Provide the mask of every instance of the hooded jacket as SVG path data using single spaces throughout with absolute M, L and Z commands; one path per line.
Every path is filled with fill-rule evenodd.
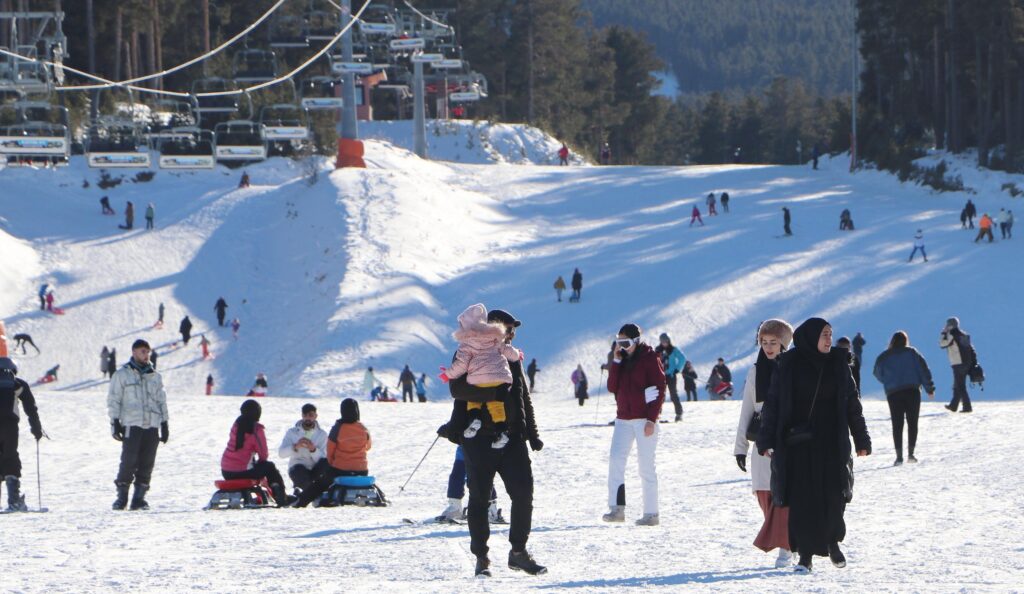
M 141 366 L 132 359 L 114 373 L 109 383 L 107 403 L 110 421 L 119 420 L 123 427 L 155 428 L 168 421 L 167 399 L 160 374 L 150 365 Z
M 667 382 L 660 358 L 649 345 L 640 342 L 631 356 L 618 363 L 612 361 L 608 368 L 608 378 L 607 385 L 609 392 L 615 394 L 617 409 L 617 418 L 623 420 L 646 419 L 653 422 L 657 422 L 665 396 Z M 649 400 L 644 391 L 652 386 L 657 388 L 657 396 Z
M 320 460 L 326 457 L 326 451 L 328 439 L 328 434 L 315 422 L 313 430 L 304 430 L 301 419 L 285 433 L 278 451 L 280 457 L 289 459 L 289 467 L 300 465 L 310 469 Z M 294 449 L 295 444 L 302 438 L 306 438 L 313 442 L 315 449 L 312 453 L 305 448 Z
M 351 471 L 368 471 L 367 452 L 371 449 L 372 441 L 369 432 L 359 420 L 358 404 L 354 400 L 346 399 L 342 404 L 342 417 L 337 420 L 328 436 L 327 451 L 327 459 L 330 466 L 338 470 Z
M 453 362 L 445 374 L 451 379 L 467 375 L 467 381 L 474 385 L 501 384 L 511 384 L 513 379 L 509 363 L 520 359 L 519 350 L 504 342 L 505 334 L 504 327 L 499 323 L 487 323 L 487 309 L 481 304 L 475 304 L 466 309 L 458 318 L 460 327 L 452 336 L 460 343 Z

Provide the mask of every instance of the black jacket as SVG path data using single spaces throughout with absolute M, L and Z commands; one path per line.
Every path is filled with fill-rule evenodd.
M 37 407 L 32 393 L 29 384 L 22 379 L 0 371 L 0 421 L 13 421 L 17 423 L 20 418 L 18 411 L 18 400 L 28 417 L 31 432 L 37 439 L 42 435 L 42 431 Z
M 682 371 L 682 375 L 684 379 L 684 390 L 696 391 L 696 383 L 698 376 L 695 370 L 691 367 L 689 371 L 685 367 Z
M 782 353 L 778 358 L 779 366 L 774 376 L 761 412 L 761 426 L 756 445 L 759 452 L 773 449 L 771 488 L 774 504 L 779 507 L 788 505 L 785 495 L 787 480 L 787 461 L 788 447 L 785 442 L 785 437 L 790 428 L 804 420 L 793 420 L 794 365 L 797 358 L 803 356 L 797 349 Z M 857 390 L 849 363 L 848 352 L 844 349 L 832 348 L 825 365 L 830 366 L 838 384 L 837 426 L 850 431 L 838 431 L 838 459 L 830 462 L 845 465 L 851 456 L 850 434 L 852 434 L 856 449 L 871 452 L 871 443 Z M 836 489 L 843 489 L 845 485 L 836 485 Z
M 724 363 L 716 365 L 713 369 L 713 372 L 718 374 L 722 381 L 732 383 L 732 377 L 731 372 L 727 366 Z
M 528 385 L 524 375 L 521 361 L 509 362 L 514 381 L 508 391 L 508 396 L 504 401 L 510 438 L 525 440 L 540 439 Z M 468 418 L 466 404 L 470 402 L 487 402 L 497 400 L 499 388 L 483 388 L 471 385 L 464 375 L 449 382 L 450 393 L 455 400 L 451 417 L 447 425 L 447 437 L 452 443 L 461 444 L 463 432 L 468 424 Z M 487 414 L 483 414 L 481 418 L 485 426 L 480 430 L 486 433 L 494 432 L 494 425 Z

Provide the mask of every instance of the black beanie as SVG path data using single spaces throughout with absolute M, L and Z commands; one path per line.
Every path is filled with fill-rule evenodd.
M 133 352 L 135 349 L 142 348 L 151 349 L 150 345 L 146 340 L 142 339 L 137 339 L 132 345 Z
M 626 338 L 637 339 L 641 336 L 641 329 L 636 324 L 628 323 L 623 325 L 619 331 L 619 334 L 628 337 Z

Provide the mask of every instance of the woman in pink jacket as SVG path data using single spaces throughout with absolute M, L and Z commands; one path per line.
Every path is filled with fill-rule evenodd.
M 222 456 L 221 464 L 222 474 L 225 479 L 236 479 L 267 480 L 275 500 L 280 508 L 288 503 L 282 477 L 274 464 L 268 460 L 268 447 L 264 426 L 258 422 L 261 416 L 261 406 L 256 400 L 248 399 L 241 406 L 241 413 L 231 428 L 229 441 Z

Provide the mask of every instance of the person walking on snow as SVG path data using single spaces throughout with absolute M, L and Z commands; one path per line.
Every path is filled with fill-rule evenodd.
M 1012 239 L 1012 228 L 1014 220 L 1012 211 L 1008 210 L 1006 216 L 1006 239 Z
M 999 227 L 1001 234 L 1001 239 L 1007 239 L 1006 213 L 1005 209 L 1001 208 L 995 220 Z
M 725 363 L 723 358 L 718 358 L 717 363 L 714 367 L 712 372 L 718 375 L 721 381 L 732 383 L 732 378 L 731 371 Z
M 204 360 L 210 358 L 211 356 L 209 351 L 210 341 L 206 338 L 205 334 L 201 334 L 200 347 L 202 351 L 202 357 Z
M 326 454 L 328 435 L 319 425 L 316 406 L 308 402 L 301 407 L 301 419 L 286 431 L 278 450 L 279 456 L 288 459 L 288 474 L 294 486 L 296 495 L 312 486 L 316 476 L 326 471 Z
M 725 213 L 729 213 L 729 205 L 730 197 L 728 192 L 723 192 L 720 198 L 720 202 L 722 206 Z
M 972 405 L 966 385 L 968 373 L 975 362 L 974 350 L 971 344 L 970 336 L 961 330 L 959 318 L 950 316 L 940 335 L 939 346 L 946 351 L 953 373 L 953 397 L 951 402 L 944 407 L 955 413 L 962 403 L 961 413 L 969 413 L 973 411 Z
M 415 388 L 417 397 L 420 402 L 427 402 L 427 396 L 426 389 L 427 377 L 425 373 L 421 373 L 421 376 L 416 380 L 415 384 Z
M 27 354 L 26 344 L 31 345 L 37 352 L 38 355 L 40 351 L 33 341 L 31 336 L 26 333 L 21 333 L 13 335 L 15 343 L 14 350 L 21 348 L 23 356 Z
M 716 205 L 716 200 L 715 196 L 713 192 L 710 192 L 706 199 L 706 203 L 708 208 L 708 216 L 717 216 Z
M 126 204 L 125 213 L 125 224 L 118 227 L 125 230 L 130 230 L 133 228 L 134 216 L 134 207 L 132 202 L 128 201 Z
M 220 297 L 215 304 L 214 308 L 217 316 L 218 324 L 220 327 L 224 327 L 225 323 L 224 322 L 226 314 L 226 309 L 229 307 L 223 297 Z
M 699 207 L 696 205 L 694 205 L 691 214 L 691 220 L 688 226 L 692 227 L 695 222 L 699 222 L 703 227 L 704 224 L 700 214 Z
M 760 426 L 760 414 L 777 368 L 776 357 L 786 350 L 792 339 L 792 328 L 785 320 L 771 319 L 762 322 L 758 330 L 759 351 L 755 365 L 748 372 L 743 389 L 743 397 L 734 448 L 734 453 L 739 470 L 746 472 L 750 461 L 751 485 L 764 517 L 764 521 L 754 541 L 754 546 L 766 552 L 779 548 L 776 567 L 783 568 L 790 566 L 793 561 L 789 540 L 789 519 L 788 508 L 775 506 L 772 500 L 771 489 L 772 475 L 771 458 L 760 454 L 756 449 L 751 453 L 749 442 L 756 439 L 756 431 Z
M 581 407 L 585 405 L 585 400 L 589 398 L 588 390 L 589 386 L 587 377 L 582 367 L 582 364 L 578 364 L 577 368 L 572 372 L 570 379 L 574 386 L 574 394 L 578 401 Z
M 643 526 L 655 526 L 659 524 L 658 494 L 658 481 L 655 456 L 658 438 L 658 421 L 666 391 L 666 376 L 659 357 L 651 347 L 641 341 L 641 329 L 635 324 L 627 323 L 620 330 L 612 345 L 612 360 L 608 369 L 608 391 L 615 395 L 617 410 L 610 450 L 608 483 L 609 499 L 609 512 L 601 518 L 607 522 L 625 522 L 625 471 L 628 455 L 635 441 L 637 445 L 638 463 L 643 495 L 643 515 L 636 523 Z
M 46 310 L 46 296 L 49 291 L 49 284 L 45 283 L 40 286 L 40 288 L 38 292 L 38 296 L 40 301 L 40 310 Z
M 790 236 L 793 234 L 791 230 L 791 215 L 790 211 L 787 206 L 782 208 L 784 215 L 784 233 L 786 236 Z
M 182 336 L 183 344 L 187 346 L 191 338 L 192 322 L 187 314 L 181 321 L 179 327 L 179 331 Z
M 399 380 L 396 388 L 401 388 L 402 392 L 402 402 L 415 402 L 414 395 L 414 386 L 417 379 L 407 364 L 400 374 Z
M 979 224 L 979 232 L 975 240 L 976 243 L 986 236 L 988 237 L 988 243 L 993 243 L 994 239 L 992 228 L 993 226 L 993 221 L 989 215 L 986 213 L 982 215 Z
M 961 224 L 961 229 L 968 229 L 967 224 L 968 220 L 967 213 L 967 209 L 966 207 L 961 210 L 960 218 Z
M 151 230 L 154 229 L 155 208 L 153 203 L 149 203 L 145 211 L 146 227 L 147 230 Z
M 28 383 L 17 376 L 17 367 L 10 358 L 0 356 L 0 472 L 7 490 L 7 511 L 28 511 L 24 496 L 20 491 L 20 482 L 22 466 L 18 450 L 19 444 L 19 428 L 20 416 L 18 410 L 18 401 L 28 418 L 31 433 L 38 443 L 44 434 L 41 425 L 34 397 Z
M 154 369 L 157 369 L 158 352 L 155 348 L 151 351 L 150 362 Z
M 560 161 L 560 166 L 568 166 L 569 152 L 568 147 L 563 143 L 561 147 L 558 152 L 558 156 Z
M 697 384 L 698 376 L 691 362 L 687 360 L 682 370 L 682 374 L 684 381 L 684 388 L 687 401 L 697 401 L 698 399 Z
M 238 188 L 250 188 L 250 178 L 247 172 L 243 172 L 239 182 Z
M 212 391 L 214 386 L 214 379 L 211 373 L 207 375 L 205 386 L 206 386 L 206 390 L 205 394 L 208 396 L 212 395 Z
M 965 213 L 967 218 L 969 230 L 975 228 L 973 220 L 977 215 L 977 211 L 976 207 L 972 201 L 969 198 L 965 206 Z
M 165 307 L 163 302 L 160 302 L 158 309 L 158 319 L 155 325 L 156 329 L 162 329 L 164 324 Z
M 884 388 L 891 415 L 892 431 L 896 454 L 895 467 L 904 463 L 902 441 L 904 417 L 908 428 L 908 462 L 913 463 L 919 462 L 914 455 L 918 432 L 918 421 L 921 403 L 921 387 L 923 386 L 930 399 L 934 399 L 935 388 L 930 370 L 923 356 L 909 344 L 909 337 L 904 331 L 897 331 L 891 338 L 888 349 L 877 358 L 872 372 Z
M 374 389 L 382 384 L 376 377 L 374 374 L 373 367 L 368 367 L 364 375 L 362 386 L 363 393 L 373 400 L 373 393 Z
M 100 369 L 102 377 L 106 378 L 108 375 L 108 369 L 110 362 L 110 351 L 107 346 L 103 346 L 100 355 Z
M 541 371 L 537 364 L 536 358 L 533 358 L 527 368 L 526 373 L 529 380 L 529 388 L 532 392 L 534 389 L 535 381 L 535 377 L 537 373 Z
M 853 353 L 857 358 L 862 360 L 863 348 L 866 342 L 861 332 L 857 332 L 857 333 L 853 339 L 852 342 Z
M 562 293 L 566 288 L 566 284 L 564 280 L 560 274 L 554 284 L 554 288 L 556 292 L 557 299 L 558 303 L 562 301 Z
M 109 352 L 109 358 L 107 368 L 107 372 L 112 380 L 115 373 L 118 369 L 117 364 L 116 348 L 111 348 Z
M 238 332 L 240 328 L 240 321 L 237 317 L 232 320 L 231 325 L 234 340 L 238 340 Z
M 920 251 L 923 257 L 924 262 L 928 261 L 925 249 L 922 230 L 918 229 L 914 237 L 914 248 L 907 262 L 912 262 L 917 252 Z
M 122 444 L 120 466 L 115 482 L 117 497 L 112 506 L 113 510 L 124 510 L 128 503 L 129 488 L 134 480 L 134 492 L 130 506 L 130 510 L 148 510 L 149 505 L 145 498 L 151 483 L 158 443 L 167 443 L 169 436 L 167 400 L 161 376 L 150 364 L 150 346 L 145 340 L 139 339 L 132 344 L 132 356 L 128 363 L 114 373 L 109 385 L 107 403 L 113 438 Z
M 659 344 L 654 351 L 659 355 L 666 377 L 667 386 L 675 411 L 675 422 L 681 422 L 683 413 L 683 409 L 679 398 L 677 385 L 678 373 L 682 371 L 687 361 L 685 356 L 681 350 L 673 345 L 671 338 L 668 333 L 662 333 L 659 338 Z
M 111 207 L 110 202 L 108 196 L 103 196 L 100 200 L 103 215 L 112 215 L 116 214 L 115 210 Z
M 580 302 L 581 294 L 583 283 L 582 273 L 580 272 L 578 268 L 575 268 L 571 281 L 571 286 L 573 293 L 570 301 Z

